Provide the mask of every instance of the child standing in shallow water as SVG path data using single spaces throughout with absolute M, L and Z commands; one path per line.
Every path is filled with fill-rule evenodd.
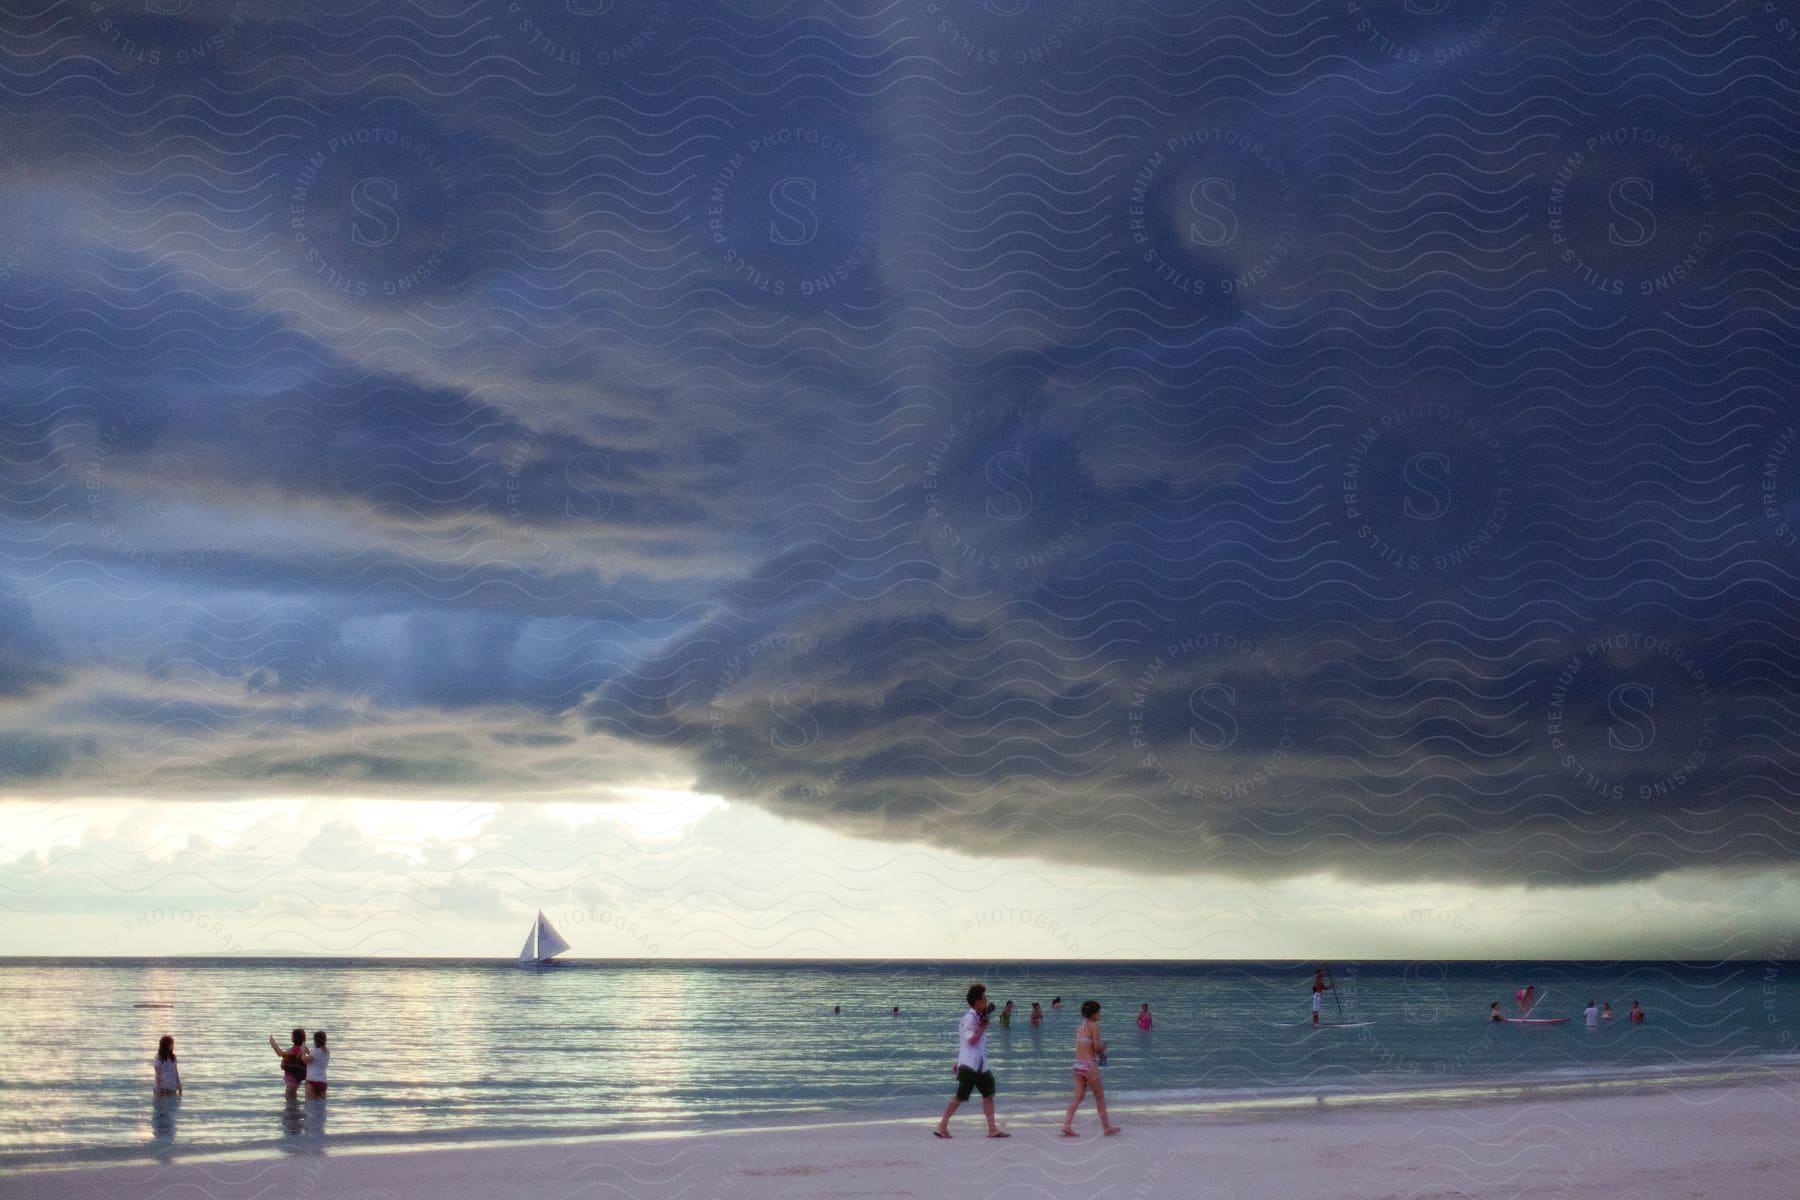
M 1083 1021 L 1076 1034 L 1074 1073 L 1074 1095 L 1066 1112 L 1062 1136 L 1069 1137 L 1079 1136 L 1071 1125 L 1086 1091 L 1092 1090 L 1105 1137 L 1116 1135 L 1122 1128 L 1109 1122 L 1100 1072 L 1105 1060 L 1106 1043 L 1100 1038 L 1099 1019 L 1101 1008 L 1099 1002 L 1089 999 L 1080 1006 Z
M 154 1066 L 154 1095 L 159 1096 L 179 1095 L 182 1089 L 174 1047 L 174 1040 L 172 1036 L 165 1035 L 160 1039 L 158 1051 Z

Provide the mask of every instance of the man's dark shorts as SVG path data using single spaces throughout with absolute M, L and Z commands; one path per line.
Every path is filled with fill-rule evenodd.
M 994 1097 L 995 1091 L 995 1080 L 992 1072 L 985 1070 L 979 1072 L 965 1065 L 959 1067 L 957 1073 L 957 1089 L 955 1097 L 958 1102 L 967 1101 L 973 1091 L 979 1090 L 980 1095 L 985 1099 Z

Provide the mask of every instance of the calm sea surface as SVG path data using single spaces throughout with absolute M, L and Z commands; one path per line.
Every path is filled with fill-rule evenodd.
M 1339 995 L 1327 999 L 1326 1017 L 1375 1022 L 1359 1028 L 1307 1029 L 1311 970 L 1301 963 L 870 963 L 582 962 L 539 972 L 487 960 L 59 960 L 1 959 L 0 1166 L 65 1159 L 398 1141 L 429 1142 L 900 1113 L 933 1118 L 947 1097 L 963 988 L 980 977 L 998 1002 L 1017 1002 L 1014 1024 L 989 1035 L 1002 1107 L 1066 1094 L 1079 1001 L 1099 998 L 1111 1053 L 1106 1080 L 1119 1112 L 1135 1098 L 1204 1097 L 1255 1089 L 1332 1088 L 1632 1072 L 1638 1069 L 1748 1062 L 1788 1056 L 1800 1027 L 1800 963 L 1334 963 Z M 288 1104 L 267 1038 L 298 1026 L 328 1030 L 332 1051 L 330 1100 Z M 1485 1010 L 1529 981 L 1547 993 L 1539 1014 L 1574 1018 L 1559 1027 L 1492 1026 Z M 151 1065 L 159 1035 L 174 1034 L 186 1094 L 177 1104 L 152 1101 Z M 1611 1002 L 1619 1019 L 1590 1032 L 1580 1013 L 1588 998 Z M 1641 1027 L 1624 1020 L 1633 998 L 1650 1014 Z M 1142 1035 L 1134 1018 L 1147 1001 L 1155 1027 Z M 1026 1020 L 1033 999 L 1048 1012 L 1039 1029 Z

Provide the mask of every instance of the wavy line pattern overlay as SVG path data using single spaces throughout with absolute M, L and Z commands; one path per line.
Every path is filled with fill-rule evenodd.
M 122 919 L 187 876 L 243 897 L 241 944 L 358 954 L 426 949 L 445 885 L 480 878 L 484 897 L 630 875 L 645 895 L 716 868 L 705 852 L 629 850 L 614 827 L 527 820 L 539 805 L 734 803 L 860 840 L 894 863 L 922 844 L 1053 879 L 1062 863 L 1213 884 L 1328 876 L 1366 887 L 1626 884 L 1696 872 L 1766 881 L 1796 855 L 1800 410 L 1794 403 L 1800 48 L 1791 11 L 1757 2 L 1611 4 L 927 2 L 339 4 L 32 2 L 0 25 L 7 160 L 1 180 L 0 768 L 9 810 L 43 839 L 0 873 L 14 911 L 55 913 L 102 893 Z M 416 807 L 400 841 L 484 839 L 474 861 L 392 853 L 344 825 L 346 871 L 328 887 L 294 871 L 291 849 L 335 802 Z M 839 952 L 845 934 L 740 897 L 693 952 Z M 1261 899 L 1173 927 L 1146 916 L 1116 949 L 1184 953 L 1260 919 Z M 1767 950 L 1796 923 L 1746 890 L 1736 918 L 1695 917 L 1721 954 Z M 867 870 L 826 850 L 792 862 L 791 893 L 867 893 Z M 221 800 L 300 804 L 252 818 Z
M 1556 945 L 1786 957 L 1799 930 L 1800 772 L 1800 304 L 1800 12 L 1761 0 L 1244 0 L 881 0 L 663 1 L 19 0 L 0 24 L 0 795 L 12 844 L 0 862 L 1 953 L 62 939 L 125 954 L 175 935 L 186 953 L 433 953 L 463 921 L 518 925 L 540 897 L 598 953 L 845 957 L 902 949 L 911 895 L 966 932 L 1038 957 L 1264 956 L 1323 933 L 1498 958 L 1560 928 L 1588 889 L 1638 888 L 1681 926 Z M 1532 1150 L 1570 1131 L 1448 1112 L 1394 1154 L 1479 1183 L 1528 1179 Z M 1103 1167 L 1087 1145 L 977 1186 L 1188 1194 L 1155 1166 Z M 210 1187 L 333 1189 L 322 1161 L 212 1169 Z M 699 1183 L 680 1149 L 624 1155 L 616 1186 L 645 1194 Z M 1427 970 L 1408 1003 L 1448 1002 Z M 1511 924 L 1474 923 L 1497 896 Z

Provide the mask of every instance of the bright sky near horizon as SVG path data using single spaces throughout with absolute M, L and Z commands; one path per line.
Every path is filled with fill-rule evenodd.
M 0 29 L 0 952 L 510 954 L 541 906 L 583 953 L 842 957 L 1786 955 L 1800 936 L 1800 309 L 1800 40 L 1765 3 L 1620 4 L 1126 0 L 530 4 L 107 0 L 39 5 Z
M 1786 956 L 1782 915 L 1800 901 L 1791 875 L 1772 871 L 1723 880 L 1693 873 L 1606 887 L 1478 888 L 1422 884 L 1367 887 L 1316 875 L 1261 884 L 1182 873 L 1147 879 L 1128 871 L 961 856 L 928 847 L 876 844 L 684 791 L 642 789 L 615 802 L 520 803 L 350 799 L 0 806 L 0 840 L 12 858 L 0 875 L 12 919 L 0 931 L 0 954 L 511 956 L 539 907 L 574 945 L 570 957 L 930 958 L 1707 958 Z

